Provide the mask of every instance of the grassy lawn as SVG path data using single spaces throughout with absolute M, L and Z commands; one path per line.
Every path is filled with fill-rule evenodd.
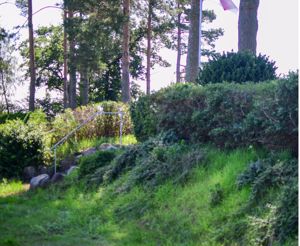
M 249 197 L 249 192 L 247 188 L 238 190 L 235 183 L 237 175 L 245 168 L 248 162 L 257 158 L 257 153 L 252 150 L 237 150 L 229 153 L 225 153 L 215 149 L 211 149 L 208 154 L 208 165 L 200 165 L 194 171 L 188 182 L 184 185 L 173 185 L 171 181 L 164 184 L 154 191 L 146 191 L 140 187 L 135 187 L 131 192 L 116 194 L 116 189 L 127 177 L 125 175 L 111 185 L 91 191 L 87 190 L 76 180 L 76 172 L 62 184 L 51 187 L 45 190 L 29 191 L 20 182 L 2 183 L 0 187 L 0 245 L 109 245 L 222 245 L 217 243 L 217 239 L 221 237 L 236 223 L 243 223 L 245 216 L 238 215 L 240 210 Z M 212 193 L 217 184 L 222 188 L 223 197 L 220 203 L 216 205 L 212 204 L 211 199 Z

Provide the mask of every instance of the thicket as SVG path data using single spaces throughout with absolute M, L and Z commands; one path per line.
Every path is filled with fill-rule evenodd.
M 0 177 L 11 178 L 21 178 L 23 169 L 28 166 L 39 167 L 51 163 L 51 158 L 50 147 L 66 135 L 77 126 L 99 111 L 101 106 L 103 111 L 108 112 L 118 112 L 120 109 L 123 113 L 123 123 L 122 134 L 125 135 L 131 133 L 131 121 L 128 106 L 122 103 L 108 101 L 94 105 L 90 105 L 78 108 L 73 111 L 68 109 L 63 113 L 56 116 L 52 122 L 47 120 L 47 115 L 40 110 L 25 115 L 21 113 L 0 116 L 4 123 L 0 124 Z M 119 136 L 120 132 L 120 115 L 100 115 L 83 127 L 69 139 L 69 143 L 79 142 L 80 140 L 104 137 L 110 137 Z
M 178 139 L 183 139 L 189 142 L 196 143 L 212 143 L 219 147 L 232 148 L 253 145 L 263 146 L 273 150 L 282 149 L 290 149 L 296 154 L 298 150 L 298 74 L 291 73 L 287 78 L 258 84 L 248 83 L 242 85 L 230 83 L 215 84 L 204 86 L 189 84 L 176 85 L 172 87 L 161 90 L 151 95 L 142 97 L 136 102 L 132 104 L 131 111 L 135 134 L 138 140 L 143 141 L 162 132 L 171 131 L 176 135 Z
M 260 54 L 257 56 L 250 52 L 229 52 L 227 53 L 223 53 L 223 55 L 215 57 L 211 60 L 203 65 L 203 67 L 199 74 L 199 77 L 197 82 L 203 85 L 211 83 L 220 83 L 225 81 L 228 82 L 243 83 L 251 81 L 253 83 L 270 80 L 276 79 L 276 69 L 275 62 L 269 60 L 267 56 Z
M 64 113 L 57 115 L 52 123 L 53 139 L 54 142 L 57 141 L 66 135 L 73 129 L 78 125 L 86 121 L 90 117 L 96 113 L 101 107 L 104 112 L 117 112 L 120 110 L 124 112 L 123 117 L 123 126 L 122 131 L 124 136 L 131 133 L 132 125 L 128 106 L 125 103 L 110 101 L 101 102 L 101 103 L 78 107 L 73 112 L 71 109 L 67 109 Z M 80 129 L 74 136 L 75 140 L 89 139 L 99 137 L 112 137 L 119 136 L 120 130 L 120 115 L 98 115 L 95 119 L 91 121 L 85 126 Z
M 45 165 L 49 161 L 50 155 L 47 146 L 50 140 L 45 133 L 47 129 L 47 122 L 44 114 L 40 110 L 30 114 L 27 123 L 19 119 L 17 120 L 10 120 L 5 123 L 0 125 L 0 178 L 21 178 L 22 176 L 23 169 L 28 166 L 38 167 Z

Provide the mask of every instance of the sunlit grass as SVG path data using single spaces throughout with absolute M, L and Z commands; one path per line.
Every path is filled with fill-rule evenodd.
M 73 245 L 131 245 L 193 245 L 198 246 L 223 245 L 217 238 L 232 231 L 233 223 L 242 223 L 247 217 L 241 213 L 243 205 L 247 203 L 250 193 L 250 188 L 237 189 L 236 178 L 246 167 L 249 162 L 257 159 L 260 154 L 256 150 L 242 149 L 228 152 L 224 152 L 210 147 L 207 153 L 207 160 L 194 169 L 187 183 L 174 185 L 171 180 L 160 186 L 154 191 L 145 190 L 142 186 L 136 186 L 129 192 L 115 193 L 121 182 L 129 178 L 127 173 L 112 184 L 90 191 L 77 181 L 76 175 L 68 180 L 73 182 L 71 186 L 52 186 L 45 190 L 39 190 L 20 195 L 0 197 L 0 245 L 9 245 L 2 243 L 10 241 L 12 245 L 60 245 L 64 246 Z M 216 183 L 220 185 L 224 193 L 224 197 L 218 205 L 212 206 L 211 201 L 211 195 Z M 5 186 L 1 183 L 0 194 L 12 194 L 11 192 L 21 190 L 22 185 L 19 181 Z M 228 245 L 237 245 L 228 241 Z M 86 147 L 85 142 L 81 147 Z
M 22 184 L 22 182 L 20 181 L 9 181 L 5 179 L 3 179 L 0 183 L 0 197 L 4 197 L 12 195 L 16 195 L 16 194 L 27 191 L 29 187 L 28 185 Z
M 85 139 L 78 141 L 72 140 L 67 142 L 63 144 L 57 148 L 57 156 L 62 157 L 70 154 L 73 153 L 79 152 L 92 147 L 97 147 L 104 143 L 119 144 L 120 144 L 120 138 L 118 137 L 113 137 L 107 138 L 109 137 L 103 137 L 99 138 L 89 139 Z M 134 135 L 124 135 L 126 136 L 122 136 L 122 145 L 127 145 L 134 144 L 138 143 Z

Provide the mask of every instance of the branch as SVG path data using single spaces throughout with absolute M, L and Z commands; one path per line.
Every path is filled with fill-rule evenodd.
M 45 9 L 50 8 L 63 9 L 62 7 L 56 6 L 46 6 L 42 8 L 33 13 L 32 16 L 33 16 L 38 13 Z M 25 22 L 21 25 L 15 34 L 19 33 L 22 27 L 23 28 L 25 26 L 28 21 L 28 17 Z

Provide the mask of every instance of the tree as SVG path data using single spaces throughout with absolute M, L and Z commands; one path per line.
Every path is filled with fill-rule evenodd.
M 239 12 L 238 29 L 238 50 L 241 51 L 250 51 L 255 54 L 256 54 L 256 45 L 257 47 L 256 39 L 257 35 L 258 27 L 257 13 L 259 5 L 259 0 L 240 0 Z
M 11 104 L 9 100 L 9 92 L 15 81 L 14 82 L 15 73 L 15 69 L 14 65 L 16 62 L 14 57 L 12 54 L 14 49 L 11 43 L 10 35 L 2 28 L 0 28 L 0 93 L 4 100 L 5 110 L 10 114 Z M 2 111 L 1 108 L 0 111 Z M 2 109 L 1 105 L 0 106 Z
M 33 18 L 32 1 L 33 0 L 16 0 L 16 5 L 21 11 L 21 15 L 27 17 L 28 26 L 29 38 L 28 43 L 29 41 L 29 68 L 30 76 L 29 97 L 29 111 L 34 111 L 35 107 L 35 98 L 36 76 L 35 65 L 34 42 L 33 25 L 32 16 Z
M 181 34 L 182 43 L 180 48 L 177 44 L 177 50 L 182 50 L 182 54 L 187 53 L 187 60 L 185 72 L 185 81 L 191 82 L 195 82 L 198 75 L 199 69 L 199 60 L 201 55 L 201 60 L 204 56 L 209 59 L 219 56 L 218 55 L 215 50 L 215 42 L 219 37 L 223 35 L 224 31 L 220 28 L 207 28 L 205 24 L 212 23 L 216 19 L 216 15 L 213 10 L 202 10 L 201 27 L 199 29 L 200 9 L 200 1 L 192 1 L 190 5 L 183 1 L 182 6 L 183 10 L 181 23 L 177 23 L 181 26 L 182 33 Z M 188 44 L 184 43 L 185 33 L 188 29 Z M 201 30 L 201 53 L 199 50 L 199 30 Z M 178 70 L 181 65 L 177 64 Z M 182 73 L 179 70 L 178 73 Z
M 124 17 L 123 30 L 123 35 L 122 52 L 123 50 L 122 59 L 122 101 L 126 103 L 130 101 L 130 80 L 129 67 L 130 63 L 129 56 L 129 52 L 130 32 L 129 26 L 130 24 L 130 0 L 123 0 L 123 13 Z

